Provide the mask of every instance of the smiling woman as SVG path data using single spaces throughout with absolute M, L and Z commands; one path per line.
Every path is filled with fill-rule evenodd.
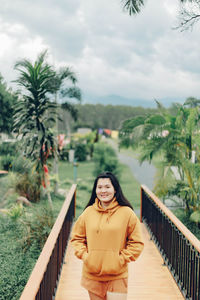
M 123 300 L 127 299 L 128 263 L 137 259 L 142 251 L 144 246 L 141 234 L 140 222 L 133 210 L 131 205 L 124 195 L 117 179 L 111 172 L 104 172 L 97 176 L 94 183 L 91 197 L 84 211 L 80 216 L 73 227 L 71 241 L 73 247 L 78 258 L 83 260 L 83 267 L 81 285 L 87 289 L 91 300 L 114 300 L 118 299 Z
M 97 198 L 99 199 L 102 206 L 103 207 L 105 208 L 106 207 L 111 203 L 114 197 L 115 191 L 113 186 L 109 178 L 100 178 L 97 183 L 96 192 Z

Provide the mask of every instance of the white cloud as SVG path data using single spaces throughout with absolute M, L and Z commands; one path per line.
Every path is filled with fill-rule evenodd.
M 174 0 L 148 0 L 140 15 L 131 17 L 123 12 L 120 0 L 91 0 L 65 0 L 55 1 L 51 0 L 47 2 L 43 0 L 28 1 L 24 0 L 2 0 L 0 16 L 0 37 L 1 41 L 0 58 L 0 71 L 6 80 L 10 81 L 17 77 L 12 68 L 16 60 L 26 57 L 34 60 L 41 50 L 48 48 L 50 53 L 50 59 L 56 66 L 67 65 L 72 66 L 79 79 L 79 84 L 85 95 L 90 94 L 98 96 L 110 94 L 117 94 L 121 96 L 151 99 L 153 98 L 180 97 L 186 98 L 191 95 L 199 97 L 200 89 L 199 83 L 200 75 L 199 33 L 197 29 L 191 32 L 182 33 L 172 29 L 176 24 L 176 18 L 179 6 Z

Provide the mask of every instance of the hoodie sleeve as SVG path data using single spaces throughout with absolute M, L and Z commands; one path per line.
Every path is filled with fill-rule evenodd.
M 127 262 L 134 261 L 138 258 L 142 251 L 144 247 L 143 238 L 142 240 L 141 226 L 140 222 L 136 215 L 133 213 L 132 213 L 128 223 L 127 232 L 127 240 L 125 249 L 122 249 L 121 253 L 120 253 L 123 258 L 124 262 Z
M 87 254 L 87 245 L 86 232 L 84 219 L 82 215 L 81 215 L 77 220 L 74 225 L 72 230 L 71 239 L 71 243 L 75 251 L 75 255 L 80 259 L 83 259 L 85 254 Z

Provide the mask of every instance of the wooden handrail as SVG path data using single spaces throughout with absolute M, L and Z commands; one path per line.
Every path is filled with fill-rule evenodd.
M 160 200 L 149 188 L 144 185 L 141 185 L 141 189 L 143 189 L 151 198 L 156 204 L 164 213 L 172 222 L 182 233 L 189 241 L 198 252 L 200 252 L 200 242 L 177 217 L 163 204 Z
M 3 175 L 8 174 L 8 171 L 2 170 L 0 170 L 0 175 Z
M 34 300 L 38 291 L 43 278 L 47 268 L 47 266 L 53 251 L 60 232 L 64 221 L 68 210 L 72 199 L 76 192 L 76 184 L 73 184 L 71 188 L 66 197 L 65 201 L 59 214 L 47 240 L 33 270 L 25 287 L 22 294 L 21 295 L 20 300 Z

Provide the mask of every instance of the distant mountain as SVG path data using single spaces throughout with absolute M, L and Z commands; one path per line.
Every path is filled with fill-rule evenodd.
M 110 105 L 108 104 L 117 105 L 135 106 L 139 106 L 147 108 L 156 108 L 156 103 L 154 99 L 150 100 L 134 98 L 131 99 L 129 98 L 122 97 L 118 95 L 110 95 L 99 97 L 98 97 L 91 95 L 86 95 L 85 94 L 83 103 L 95 104 Z M 165 98 L 161 99 L 155 99 L 157 100 L 165 107 L 169 107 L 171 104 L 177 102 L 182 103 L 186 100 L 185 99 L 177 98 Z

